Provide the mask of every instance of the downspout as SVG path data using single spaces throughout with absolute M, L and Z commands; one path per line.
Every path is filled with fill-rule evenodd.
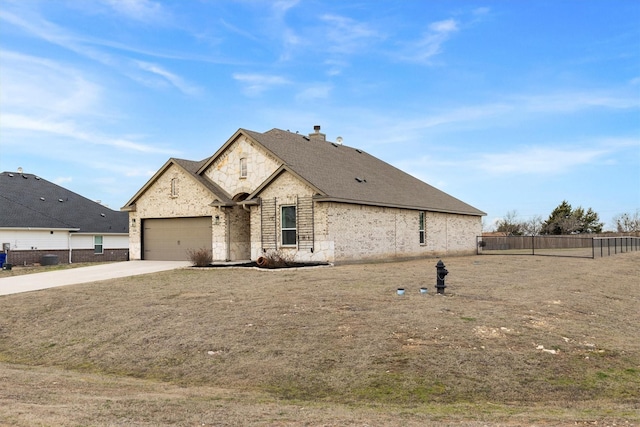
M 69 261 L 68 259 L 69 264 L 72 264 L 72 253 L 71 236 L 71 232 L 69 232 L 68 235 L 68 239 L 69 257 Z

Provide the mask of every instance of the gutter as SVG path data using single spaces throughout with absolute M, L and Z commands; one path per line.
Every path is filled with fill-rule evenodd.
M 384 203 L 351 199 L 330 197 L 328 196 L 313 196 L 313 199 L 318 202 L 329 202 L 364 205 L 393 208 L 414 210 L 431 212 L 455 214 L 474 216 L 483 216 L 487 215 L 486 213 L 481 211 L 475 212 L 451 210 L 420 206 L 403 205 L 388 203 Z

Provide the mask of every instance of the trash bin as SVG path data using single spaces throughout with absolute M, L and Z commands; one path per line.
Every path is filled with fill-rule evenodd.
M 49 265 L 57 265 L 59 264 L 59 260 L 58 255 L 51 254 L 47 254 L 42 256 L 41 263 L 42 266 Z
M 0 268 L 3 268 L 6 261 L 7 255 L 6 253 L 0 253 Z

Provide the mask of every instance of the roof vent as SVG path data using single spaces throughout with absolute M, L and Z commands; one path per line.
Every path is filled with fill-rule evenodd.
M 63 202 L 64 200 L 61 198 L 58 199 L 59 202 Z
M 40 197 L 41 202 L 42 201 L 45 201 L 45 198 L 44 197 Z
M 23 174 L 22 176 L 24 179 L 28 179 L 28 177 L 27 176 Z
M 18 167 L 17 170 L 17 172 L 21 174 L 23 173 L 23 169 L 22 167 Z
M 9 177 L 13 177 L 15 176 L 11 173 L 9 173 L 8 175 Z
M 336 138 L 336 142 L 341 145 L 342 145 L 343 139 L 341 136 L 339 136 Z
M 100 214 L 101 217 L 105 217 L 106 215 L 103 213 Z
M 359 149 L 355 149 L 355 151 L 361 154 L 362 154 L 362 150 Z
M 41 180 L 42 179 L 38 176 L 35 176 L 36 181 L 37 180 Z
M 362 182 L 366 183 L 367 182 L 366 179 L 358 177 L 356 177 L 355 180 L 360 183 L 364 183 Z

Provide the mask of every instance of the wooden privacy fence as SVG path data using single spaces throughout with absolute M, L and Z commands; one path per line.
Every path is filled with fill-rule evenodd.
M 537 255 L 593 258 L 640 250 L 640 237 L 629 236 L 607 237 L 560 236 L 477 236 L 477 254 L 481 255 Z

